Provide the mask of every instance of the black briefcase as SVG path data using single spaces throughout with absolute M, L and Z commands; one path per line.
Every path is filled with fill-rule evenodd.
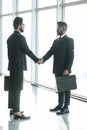
M 57 89 L 58 87 L 58 92 L 67 91 L 77 89 L 76 76 L 74 75 L 70 75 L 66 76 L 62 76 L 56 77 Z
M 10 76 L 4 76 L 4 91 L 8 91 L 10 86 Z

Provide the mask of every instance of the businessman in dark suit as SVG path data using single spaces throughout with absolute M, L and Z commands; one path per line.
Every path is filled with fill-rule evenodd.
M 54 40 L 53 44 L 47 53 L 43 56 L 39 62 L 39 63 L 43 63 L 47 60 L 53 55 L 54 59 L 53 64 L 53 72 L 55 75 L 55 77 L 66 75 L 69 75 L 71 72 L 71 68 L 73 63 L 74 55 L 74 40 L 66 35 L 67 28 L 67 24 L 65 22 L 61 21 L 57 23 L 58 27 L 57 25 L 57 33 L 59 36 L 59 38 L 55 40 Z M 63 92 L 59 92 L 58 95 L 58 105 L 54 108 L 49 110 L 52 112 L 57 112 L 57 114 L 62 114 L 69 113 L 69 109 L 68 107 L 70 103 L 70 91 L 67 91 Z
M 24 112 L 20 112 L 20 94 L 22 89 L 23 91 L 23 71 L 26 70 L 27 70 L 26 58 L 26 54 L 28 56 L 36 63 L 38 62 L 38 59 L 29 48 L 26 41 L 25 37 L 20 33 L 24 31 L 24 29 L 23 18 L 19 17 L 16 17 L 14 20 L 13 24 L 14 28 L 14 32 L 13 33 L 7 40 L 8 57 L 9 62 L 8 67 L 9 72 L 10 70 L 10 84 L 9 93 L 8 108 L 12 109 L 11 110 L 9 115 L 14 114 L 14 119 L 29 119 L 30 117 L 31 116 L 27 117 L 22 113 Z

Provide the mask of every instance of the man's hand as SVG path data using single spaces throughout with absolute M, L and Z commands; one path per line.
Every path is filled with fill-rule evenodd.
M 68 70 L 64 70 L 63 73 L 63 75 L 69 75 L 69 71 Z

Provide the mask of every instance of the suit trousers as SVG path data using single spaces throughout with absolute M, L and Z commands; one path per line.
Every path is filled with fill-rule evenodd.
M 68 106 L 70 103 L 70 93 L 72 92 L 68 91 L 64 91 L 66 92 L 58 92 L 58 101 L 60 106 L 65 105 L 63 106 Z
M 10 71 L 10 86 L 8 94 L 9 94 L 8 97 L 8 108 L 14 109 L 12 110 L 15 112 L 19 112 L 20 110 L 20 95 L 21 91 L 23 88 L 23 72 L 21 71 L 22 72 L 18 71 L 20 72 L 16 71 L 18 72 L 12 71 Z
M 71 91 L 66 91 L 62 92 L 58 92 L 58 102 L 60 106 L 65 105 L 63 106 L 68 106 L 70 103 L 70 99 Z M 56 75 L 55 78 L 57 77 Z M 58 91 L 58 86 L 57 89 Z
M 8 108 L 14 109 L 13 110 L 13 112 L 19 112 L 20 110 L 20 93 L 21 91 L 20 90 L 14 91 L 13 90 L 9 90 L 9 92 L 8 99 L 9 97 L 8 102 Z

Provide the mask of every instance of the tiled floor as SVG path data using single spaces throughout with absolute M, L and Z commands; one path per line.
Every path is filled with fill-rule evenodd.
M 7 108 L 8 92 L 4 92 L 3 89 L 3 77 L 0 77 L 0 130 L 87 130 L 87 104 L 83 102 L 79 101 L 76 100 L 71 98 L 71 104 L 69 108 L 70 109 L 70 113 L 69 114 L 61 115 L 57 116 L 55 113 L 51 113 L 49 112 L 49 108 L 52 108 L 57 105 L 57 94 L 53 92 L 40 88 L 34 87 L 27 83 L 24 83 L 24 89 L 21 94 L 21 110 L 23 110 L 25 111 L 25 115 L 31 115 L 31 119 L 29 120 L 24 121 L 18 120 L 14 120 L 12 116 L 11 118 L 9 115 L 9 111 Z

